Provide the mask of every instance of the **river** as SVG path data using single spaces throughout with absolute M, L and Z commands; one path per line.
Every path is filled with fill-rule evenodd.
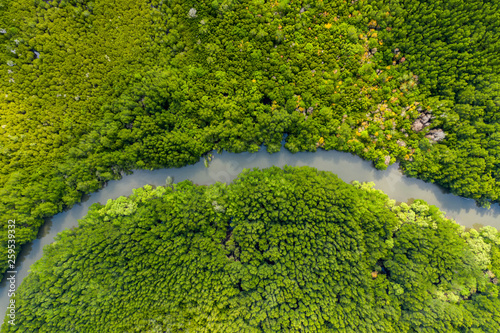
M 203 161 L 182 168 L 160 169 L 152 171 L 144 170 L 137 170 L 131 175 L 125 175 L 121 180 L 109 182 L 106 187 L 88 196 L 80 203 L 75 205 L 70 209 L 54 216 L 45 223 L 40 230 L 37 239 L 23 248 L 16 262 L 16 284 L 19 285 L 29 272 L 29 267 L 42 256 L 43 247 L 53 241 L 55 236 L 64 229 L 76 227 L 79 219 L 85 216 L 90 205 L 97 202 L 104 204 L 110 199 L 132 195 L 132 189 L 147 185 L 164 185 L 168 176 L 173 177 L 175 183 L 187 179 L 201 185 L 206 185 L 218 182 L 231 182 L 245 168 L 265 168 L 273 166 L 310 166 L 318 169 L 335 173 L 348 184 L 354 180 L 375 182 L 375 188 L 382 190 L 391 198 L 401 202 L 406 202 L 415 199 L 423 199 L 430 204 L 438 206 L 448 217 L 469 228 L 490 225 L 500 229 L 500 206 L 496 203 L 489 210 L 477 207 L 474 201 L 449 194 L 437 185 L 403 175 L 396 164 L 383 171 L 375 169 L 372 163 L 352 154 L 335 151 L 302 152 L 293 154 L 284 149 L 274 154 L 269 154 L 263 149 L 257 153 L 246 153 L 236 154 L 224 152 L 220 154 L 213 152 L 214 158 L 207 169 Z M 3 319 L 9 301 L 7 283 L 5 276 L 0 285 L 0 305 Z

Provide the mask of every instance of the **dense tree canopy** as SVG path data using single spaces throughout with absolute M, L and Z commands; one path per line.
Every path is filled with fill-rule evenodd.
M 0 255 L 1 271 L 6 267 L 7 220 L 18 220 L 16 239 L 19 246 L 34 239 L 44 219 L 79 201 L 82 195 L 97 190 L 107 181 L 133 169 L 181 166 L 198 161 L 203 154 L 214 149 L 237 152 L 258 150 L 264 144 L 271 153 L 279 150 L 286 133 L 286 148 L 293 152 L 326 149 L 349 151 L 372 161 L 381 170 L 399 159 L 408 174 L 440 183 L 458 194 L 470 197 L 485 205 L 500 198 L 499 80 L 499 4 L 494 1 L 471 0 L 464 4 L 457 0 L 353 1 L 253 1 L 107 0 L 85 1 L 65 0 L 0 0 Z
M 402 162 L 408 174 L 439 183 L 451 189 L 454 193 L 473 198 L 486 205 L 488 200 L 498 200 L 500 193 L 500 42 L 496 36 L 500 33 L 500 3 L 496 1 L 473 0 L 467 1 L 448 0 L 444 1 L 422 0 L 388 1 L 372 0 L 365 16 L 372 18 L 379 32 L 379 37 L 384 40 L 381 53 L 387 63 L 397 64 L 406 70 L 410 70 L 417 75 L 422 96 L 432 97 L 434 102 L 432 127 L 441 127 L 446 133 L 446 139 L 434 145 L 421 144 L 421 150 L 412 163 Z
M 496 332 L 500 330 L 500 303 L 497 277 L 500 272 L 500 232 L 490 227 L 467 232 L 435 207 L 418 200 L 410 205 L 403 203 L 397 205 L 384 194 L 367 184 L 348 185 L 331 173 L 308 168 L 273 168 L 262 170 L 244 171 L 234 183 L 198 186 L 188 181 L 153 189 L 150 185 L 136 190 L 132 196 L 110 200 L 106 205 L 94 204 L 78 228 L 62 232 L 55 242 L 45 248 L 43 258 L 35 264 L 16 294 L 16 326 L 4 325 L 3 332 L 162 332 L 167 331 L 218 332 Z

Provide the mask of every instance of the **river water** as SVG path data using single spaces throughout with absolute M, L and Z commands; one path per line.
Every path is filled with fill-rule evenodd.
M 455 196 L 445 192 L 440 186 L 404 176 L 395 164 L 383 171 L 375 169 L 372 163 L 349 153 L 320 150 L 314 153 L 304 152 L 293 154 L 283 148 L 279 153 L 271 154 L 262 149 L 257 153 L 246 153 L 236 154 L 224 152 L 220 154 L 213 152 L 214 158 L 207 169 L 202 162 L 180 168 L 162 169 L 152 171 L 137 170 L 131 175 L 127 175 L 117 181 L 110 181 L 106 187 L 88 196 L 80 203 L 48 220 L 39 232 L 37 239 L 23 248 L 16 262 L 16 286 L 28 275 L 30 266 L 42 256 L 44 246 L 53 242 L 55 236 L 61 231 L 78 226 L 78 220 L 85 216 L 90 205 L 97 202 L 104 204 L 110 199 L 132 195 L 132 189 L 149 184 L 158 186 L 164 184 L 168 176 L 173 177 L 175 183 L 187 179 L 201 185 L 206 185 L 218 182 L 231 182 L 245 168 L 265 168 L 273 166 L 310 166 L 321 170 L 333 172 L 346 182 L 359 181 L 371 181 L 375 183 L 375 188 L 382 190 L 391 198 L 401 202 L 406 202 L 415 199 L 423 199 L 430 204 L 435 205 L 445 212 L 447 217 L 455 219 L 461 225 L 478 228 L 482 225 L 490 225 L 500 229 L 500 207 L 497 203 L 489 209 L 478 208 L 473 200 Z M 5 276 L 0 285 L 0 314 L 3 319 L 9 302 L 7 282 Z

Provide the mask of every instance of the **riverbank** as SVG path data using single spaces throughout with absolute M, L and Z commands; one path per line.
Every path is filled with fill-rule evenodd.
M 477 207 L 473 200 L 455 196 L 446 192 L 439 186 L 403 175 L 396 164 L 392 165 L 386 170 L 376 170 L 372 163 L 352 154 L 335 151 L 320 150 L 313 153 L 304 152 L 293 154 L 283 148 L 279 153 L 271 154 L 262 149 L 256 153 L 244 153 L 236 154 L 224 152 L 220 154 L 213 152 L 214 156 L 207 169 L 202 159 L 196 164 L 180 168 L 160 169 L 152 171 L 144 170 L 136 170 L 132 175 L 125 175 L 120 181 L 110 181 L 106 187 L 92 194 L 80 203 L 48 220 L 41 229 L 36 240 L 24 247 L 17 260 L 16 267 L 17 272 L 16 281 L 17 287 L 29 273 L 29 267 L 42 256 L 44 246 L 53 242 L 54 237 L 61 231 L 78 226 L 78 220 L 85 216 L 89 207 L 96 202 L 105 203 L 110 199 L 132 194 L 132 189 L 141 187 L 147 184 L 156 185 L 164 185 L 167 177 L 172 177 L 175 183 L 188 179 L 199 185 L 206 185 L 218 182 L 231 182 L 245 168 L 265 168 L 273 166 L 310 166 L 318 169 L 335 173 L 344 181 L 349 183 L 355 180 L 362 182 L 375 182 L 375 188 L 382 190 L 391 198 L 400 202 L 406 202 L 415 199 L 422 199 L 446 212 L 446 216 L 469 228 L 490 225 L 500 229 L 500 207 L 497 203 L 489 209 Z M 0 286 L 0 307 L 4 312 L 9 302 L 7 294 L 7 282 L 4 278 Z

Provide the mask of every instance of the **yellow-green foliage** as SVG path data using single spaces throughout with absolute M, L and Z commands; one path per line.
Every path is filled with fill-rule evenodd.
M 94 191 L 105 181 L 118 177 L 130 157 L 117 159 L 100 157 L 88 158 L 91 153 L 100 146 L 109 149 L 131 143 L 125 126 L 112 122 L 117 111 L 105 107 L 130 85 L 142 79 L 140 74 L 159 65 L 158 56 L 160 52 L 156 28 L 165 15 L 148 3 L 139 1 L 99 1 L 95 2 L 53 1 L 38 1 L 4 1 L 0 3 L 0 27 L 6 31 L 0 35 L 0 43 L 8 52 L 0 52 L 0 186 L 2 190 L 0 197 L 1 234 L 2 254 L 6 251 L 6 221 L 14 218 L 17 222 L 16 238 L 18 251 L 22 244 L 35 238 L 43 217 L 52 216 L 66 206 L 79 201 L 82 194 Z M 133 119 L 122 112 L 119 119 L 127 125 Z M 82 136 L 90 133 L 90 137 L 81 146 Z M 161 59 L 165 62 L 169 57 L 165 55 Z
M 498 271 L 498 258 L 483 249 L 499 250 L 498 231 L 488 228 L 467 233 L 456 223 L 445 218 L 437 208 L 419 200 L 411 205 L 394 205 L 385 194 L 362 184 L 348 185 L 331 173 L 308 168 L 275 167 L 264 170 L 246 170 L 230 185 L 197 186 L 188 181 L 170 186 L 153 189 L 149 186 L 136 190 L 131 197 L 109 201 L 106 205 L 94 204 L 78 228 L 60 233 L 56 242 L 46 248 L 43 258 L 34 265 L 16 294 L 16 326 L 4 324 L 3 332 L 162 332 L 166 331 L 221 332 L 411 332 L 419 331 L 499 332 L 500 303 L 497 282 L 489 269 Z M 489 246 L 476 247 L 481 242 Z
M 472 1 L 455 6 L 455 1 L 413 1 L 386 3 L 382 1 L 242 1 L 148 1 L 4 0 L 0 1 L 0 249 L 0 268 L 5 269 L 7 220 L 18 220 L 16 239 L 18 246 L 33 240 L 44 219 L 79 201 L 83 194 L 93 192 L 107 182 L 134 168 L 176 167 L 196 162 L 211 149 L 255 152 L 263 144 L 271 152 L 279 151 L 286 133 L 285 147 L 293 152 L 332 149 L 348 151 L 373 161 L 380 170 L 399 159 L 408 174 L 440 183 L 457 193 L 473 198 L 486 205 L 499 197 L 498 57 L 499 5 Z M 425 112 L 432 112 L 432 126 L 416 133 L 411 125 Z M 433 145 L 425 136 L 430 127 L 442 128 L 448 133 L 445 140 Z
M 433 109 L 432 127 L 442 128 L 447 134 L 446 140 L 430 146 L 423 140 L 419 145 L 421 152 L 415 155 L 412 163 L 403 162 L 407 174 L 439 183 L 457 194 L 475 199 L 486 206 L 492 201 L 498 201 L 500 193 L 500 60 L 499 54 L 500 42 L 496 36 L 500 33 L 500 2 L 479 0 L 459 1 L 409 0 L 405 2 L 369 0 L 366 15 L 378 33 L 378 38 L 384 40 L 384 45 L 379 47 L 387 63 L 395 64 L 413 72 L 418 78 L 419 91 L 425 96 L 434 96 L 436 103 Z

